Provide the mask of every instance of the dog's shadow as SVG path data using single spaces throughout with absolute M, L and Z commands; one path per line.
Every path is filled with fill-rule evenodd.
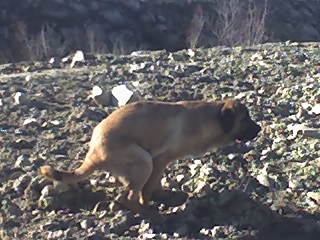
M 320 214 L 311 214 L 299 209 L 292 208 L 290 204 L 285 203 L 281 203 L 281 199 L 278 199 L 278 209 L 274 206 L 268 206 L 259 200 L 253 199 L 251 190 L 240 189 L 232 191 L 227 190 L 220 193 L 216 191 L 208 191 L 206 195 L 201 197 L 194 197 L 187 199 L 187 194 L 180 192 L 173 193 L 172 199 L 156 199 L 155 205 L 164 204 L 168 208 L 183 204 L 186 206 L 183 211 L 172 212 L 164 217 L 162 223 L 150 221 L 150 228 L 152 228 L 154 233 L 166 233 L 172 235 L 177 234 L 182 238 L 212 239 L 213 231 L 216 238 L 227 238 L 235 232 L 240 232 L 240 239 L 282 240 L 300 240 L 304 239 L 313 240 L 319 239 L 320 233 L 320 227 L 317 223 L 320 219 Z M 128 220 L 112 229 L 116 233 L 120 235 L 127 231 L 133 223 L 139 224 L 143 218 L 131 216 Z M 253 178 L 248 180 L 254 182 L 255 189 L 259 183 Z M 259 191 L 267 190 L 265 187 L 260 185 Z M 137 238 L 137 232 L 130 235 Z
M 282 240 L 319 239 L 320 233 L 320 228 L 317 224 L 320 220 L 320 214 L 311 214 L 297 208 L 295 209 L 288 203 L 281 204 L 281 199 L 278 198 L 280 207 L 276 209 L 272 206 L 268 206 L 258 199 L 263 199 L 264 194 L 270 194 L 266 188 L 258 183 L 256 179 L 249 177 L 247 181 L 252 183 L 244 189 L 240 189 L 232 191 L 227 190 L 220 192 L 212 190 L 208 190 L 204 196 L 198 197 L 188 197 L 187 193 L 181 192 L 171 192 L 172 196 L 165 199 L 153 198 L 151 203 L 154 208 L 164 205 L 165 209 L 172 209 L 177 206 L 178 211 L 164 211 L 163 218 L 160 223 L 131 213 L 120 206 L 120 210 L 125 211 L 125 216 L 124 220 L 116 223 L 110 228 L 110 232 L 119 235 L 128 235 L 128 230 L 131 237 L 139 237 L 138 230 L 129 230 L 133 226 L 138 226 L 143 219 L 150 224 L 149 228 L 155 233 L 166 233 L 170 235 L 178 234 L 180 238 L 212 239 L 213 231 L 216 237 L 225 238 L 237 231 L 241 233 L 243 239 Z M 67 193 L 59 194 L 54 202 L 45 210 L 49 211 L 53 209 L 67 209 L 73 212 L 78 212 L 84 209 L 88 211 L 103 211 L 110 207 L 110 203 L 114 202 L 114 194 L 106 194 L 105 189 L 95 191 L 80 184 L 79 189 L 70 189 Z M 113 217 L 117 211 L 110 212 L 109 217 Z M 260 197 L 253 198 L 257 192 Z M 181 206 L 185 207 L 181 211 Z

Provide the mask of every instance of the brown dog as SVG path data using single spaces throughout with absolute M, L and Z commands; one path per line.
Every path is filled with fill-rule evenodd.
M 126 189 L 119 200 L 122 205 L 134 212 L 142 214 L 148 213 L 148 203 L 152 194 L 160 195 L 166 192 L 161 186 L 160 181 L 165 168 L 170 162 L 188 155 L 197 155 L 213 149 L 226 146 L 237 140 L 244 141 L 254 139 L 261 129 L 250 117 L 247 108 L 236 100 L 226 100 L 222 101 L 183 101 L 175 103 L 170 103 L 153 101 L 137 102 L 127 105 L 115 111 L 96 126 L 91 137 L 90 148 L 82 165 L 73 171 L 60 171 L 48 166 L 42 166 L 39 171 L 41 175 L 54 181 L 61 181 L 68 184 L 74 184 L 89 177 L 96 170 L 104 170 L 109 172 L 123 183 Z

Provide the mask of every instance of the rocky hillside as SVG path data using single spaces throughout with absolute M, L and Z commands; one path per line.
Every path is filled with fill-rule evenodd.
M 283 240 L 318 239 L 320 232 L 319 156 L 320 88 L 320 44 L 279 43 L 256 46 L 249 48 L 219 48 L 188 50 L 172 53 L 166 51 L 140 52 L 119 56 L 109 55 L 85 56 L 85 62 L 78 62 L 71 68 L 69 62 L 25 62 L 0 65 L 0 239 L 123 239 L 127 237 L 146 239 L 208 239 L 213 238 Z M 184 190 L 188 195 L 188 199 L 177 197 L 152 203 L 166 218 L 161 224 L 136 216 L 114 204 L 114 199 L 122 190 L 114 186 L 114 179 L 108 173 L 97 172 L 91 178 L 70 189 L 52 185 L 38 176 L 37 170 L 44 162 L 62 169 L 72 169 L 80 165 L 88 149 L 88 143 L 94 126 L 116 108 L 111 106 L 100 107 L 88 97 L 93 86 L 97 85 L 106 89 L 111 89 L 121 83 L 144 98 L 171 101 L 191 99 L 210 99 L 236 97 L 248 106 L 253 117 L 264 129 L 255 141 L 239 144 L 193 159 L 178 160 L 166 170 L 162 182 L 167 188 Z
M 72 0 L 64 1 L 49 0 L 45 1 L 33 0 L 13 0 L 0 2 L 0 63 L 47 59 L 53 56 L 67 54 L 78 49 L 88 52 L 103 53 L 108 52 L 121 54 L 143 49 L 154 50 L 163 49 L 174 51 L 190 47 L 195 42 L 198 47 L 211 47 L 219 45 L 237 46 L 245 43 L 249 40 L 254 44 L 266 41 L 320 41 L 320 4 L 319 0 L 302 0 L 298 1 L 284 0 L 280 1 L 276 0 L 226 0 L 223 5 L 217 0 L 102 0 L 89 1 L 83 0 Z M 240 36 L 245 36 L 245 40 L 239 40 Z

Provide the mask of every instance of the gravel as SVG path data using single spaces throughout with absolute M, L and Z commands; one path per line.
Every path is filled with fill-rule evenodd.
M 314 43 L 270 43 L 249 48 L 221 48 L 186 50 L 172 53 L 164 51 L 136 52 L 130 55 L 98 55 L 77 63 L 70 69 L 70 62 L 27 62 L 0 65 L 0 214 L 0 239 L 114 239 L 128 238 L 153 239 L 210 239 L 214 238 L 243 239 L 317 239 L 320 233 L 319 198 L 320 167 L 319 148 L 319 134 L 306 134 L 308 128 L 317 133 L 320 126 L 319 106 L 320 102 L 320 44 Z M 93 86 L 97 85 L 109 90 L 123 84 L 144 98 L 171 101 L 194 99 L 208 99 L 236 97 L 247 104 L 254 119 L 260 123 L 264 130 L 255 141 L 235 145 L 195 158 L 177 159 L 166 171 L 161 183 L 174 190 L 182 190 L 188 194 L 188 199 L 175 197 L 165 202 L 153 201 L 152 206 L 159 209 L 164 216 L 164 223 L 156 223 L 132 214 L 113 203 L 122 189 L 115 187 L 114 180 L 108 173 L 97 172 L 88 180 L 68 188 L 44 180 L 37 173 L 38 167 L 45 163 L 52 164 L 61 169 L 71 169 L 79 166 L 86 153 L 93 127 L 116 108 L 99 106 L 89 97 Z

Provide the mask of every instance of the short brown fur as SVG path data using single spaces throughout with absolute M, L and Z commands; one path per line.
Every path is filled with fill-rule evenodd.
M 94 128 L 90 143 L 90 147 L 83 163 L 79 168 L 73 171 L 60 171 L 48 166 L 42 166 L 39 170 L 40 174 L 53 181 L 61 181 L 71 185 L 87 178 L 96 170 L 103 170 L 108 171 L 123 183 L 126 189 L 119 201 L 128 209 L 141 214 L 148 213 L 148 206 L 151 195 L 156 194 L 160 195 L 165 193 L 160 184 L 160 180 L 165 169 L 170 162 L 188 155 L 199 155 L 213 148 L 225 147 L 237 140 L 249 140 L 255 138 L 261 128 L 251 120 L 246 107 L 234 100 L 226 100 L 224 101 L 184 101 L 173 103 L 153 101 L 137 102 L 121 107 L 103 120 Z

